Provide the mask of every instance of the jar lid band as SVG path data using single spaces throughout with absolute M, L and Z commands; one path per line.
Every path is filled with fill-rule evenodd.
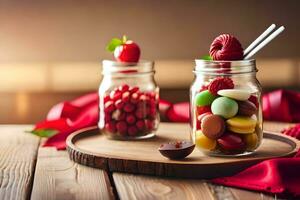
M 137 63 L 128 63 L 120 62 L 109 60 L 103 60 L 102 63 L 103 69 L 102 73 L 104 74 L 119 73 L 145 73 L 154 72 L 154 62 L 150 61 L 145 61 L 143 60 Z
M 195 73 L 201 72 L 199 73 L 219 74 L 225 74 L 223 75 L 230 74 L 235 74 L 250 73 L 257 72 L 256 64 L 256 60 L 255 59 L 247 60 L 227 61 L 212 61 L 208 60 L 196 59 L 195 62 L 196 64 L 195 69 Z

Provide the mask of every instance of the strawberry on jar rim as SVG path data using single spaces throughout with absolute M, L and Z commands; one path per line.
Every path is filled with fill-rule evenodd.
M 135 63 L 139 61 L 140 56 L 141 52 L 139 47 L 136 43 L 131 40 L 128 40 L 126 36 L 123 36 L 122 40 L 118 38 L 113 38 L 107 46 L 106 49 L 109 51 L 114 53 L 114 56 L 116 60 L 120 62 L 124 62 Z

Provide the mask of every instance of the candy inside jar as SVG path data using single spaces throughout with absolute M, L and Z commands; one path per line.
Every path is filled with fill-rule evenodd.
M 197 148 L 209 155 L 222 156 L 228 155 L 233 156 L 250 154 L 260 145 L 262 138 L 262 114 L 260 102 L 261 92 L 261 88 L 255 76 L 256 71 L 255 60 L 239 61 L 214 61 L 196 60 L 196 67 L 195 71 L 196 77 L 191 89 L 191 116 L 192 138 Z
M 98 126 L 103 134 L 112 139 L 126 140 L 129 139 L 140 139 L 152 137 L 157 129 L 159 121 L 158 105 L 159 93 L 159 89 L 154 81 L 154 77 L 153 63 L 144 61 L 137 63 L 131 63 L 131 64 L 112 61 L 103 61 L 103 79 L 99 89 L 99 100 L 100 113 Z

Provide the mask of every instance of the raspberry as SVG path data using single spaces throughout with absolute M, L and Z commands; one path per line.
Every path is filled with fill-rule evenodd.
M 235 37 L 228 34 L 223 34 L 215 38 L 210 47 L 210 55 L 213 59 L 214 60 L 229 60 L 227 61 L 234 60 L 242 60 L 243 58 L 243 49 L 240 43 Z
M 219 77 L 215 78 L 213 81 L 212 80 L 208 86 L 208 87 L 209 93 L 210 91 L 213 95 L 217 95 L 217 93 L 219 90 L 226 89 L 232 89 L 234 88 L 234 84 L 231 78 L 223 77 Z
M 208 89 L 208 86 L 204 85 L 202 85 L 199 91 L 200 92 L 204 91 Z
M 284 129 L 280 132 L 282 133 L 289 136 L 294 137 L 298 139 L 300 139 L 300 124 L 295 124 L 297 125 L 287 128 Z

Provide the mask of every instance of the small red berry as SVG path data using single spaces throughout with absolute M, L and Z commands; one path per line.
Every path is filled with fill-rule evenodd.
M 126 112 L 128 112 L 128 113 L 133 111 L 135 108 L 135 106 L 134 105 L 130 103 L 126 103 L 124 106 L 123 110 Z
M 132 114 L 130 114 L 126 116 L 126 122 L 129 124 L 134 124 L 136 121 L 136 117 Z
M 128 129 L 128 135 L 132 136 L 136 136 L 136 135 L 138 131 L 137 127 L 135 126 L 130 126 Z
M 122 121 L 121 121 L 117 123 L 116 126 L 116 127 L 118 131 L 121 135 L 126 135 L 127 131 L 127 126 L 126 122 Z
M 136 123 L 136 125 L 139 131 L 140 130 L 141 131 L 142 129 L 143 131 L 145 127 L 145 123 L 144 120 L 138 120 Z
M 219 90 L 226 89 L 232 89 L 234 88 L 234 84 L 232 79 L 227 77 L 218 77 L 214 79 L 209 83 L 208 87 L 209 93 L 210 91 L 213 95 L 217 95 L 217 93 Z

